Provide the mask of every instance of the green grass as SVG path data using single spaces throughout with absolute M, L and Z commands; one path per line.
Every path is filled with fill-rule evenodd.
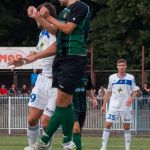
M 0 136 L 0 150 L 23 150 L 23 149 L 27 144 L 27 140 L 25 136 Z M 86 136 L 88 137 L 83 137 L 83 142 L 82 140 L 83 146 L 83 150 L 99 150 L 100 148 L 101 138 L 99 137 L 90 137 Z M 131 150 L 150 150 L 150 138 L 132 138 L 132 141 Z M 124 140 L 123 136 L 119 136 L 121 137 L 110 137 L 108 145 L 108 149 L 106 150 L 124 150 Z M 53 145 L 53 150 L 60 150 L 60 146 L 62 142 L 62 138 L 57 136 L 58 137 L 55 137 Z

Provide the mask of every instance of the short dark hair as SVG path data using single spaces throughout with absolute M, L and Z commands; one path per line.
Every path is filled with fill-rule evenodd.
M 46 2 L 42 4 L 37 7 L 38 12 L 43 6 L 47 8 L 49 12 L 50 15 L 55 18 L 57 17 L 56 12 L 55 6 L 52 4 L 48 2 Z
M 117 61 L 117 65 L 120 63 L 125 63 L 127 66 L 127 61 L 124 59 L 118 59 Z

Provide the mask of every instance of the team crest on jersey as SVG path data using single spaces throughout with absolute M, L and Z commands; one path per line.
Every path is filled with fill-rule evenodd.
M 43 48 L 44 44 L 45 43 L 41 42 L 40 47 Z
M 120 86 L 118 90 L 119 94 L 122 94 L 123 92 L 123 90 Z
M 63 19 L 67 19 L 70 13 L 70 10 L 66 8 L 65 8 L 63 16 Z

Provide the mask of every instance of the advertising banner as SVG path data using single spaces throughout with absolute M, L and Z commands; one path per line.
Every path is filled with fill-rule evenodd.
M 10 69 L 14 66 L 9 66 L 7 65 L 10 60 L 11 62 L 11 60 L 19 57 L 23 57 L 27 56 L 30 52 L 35 50 L 35 47 L 0 47 L 0 69 Z M 38 60 L 34 62 L 33 63 L 24 65 L 20 67 L 14 68 L 17 69 L 41 69 L 41 60 Z

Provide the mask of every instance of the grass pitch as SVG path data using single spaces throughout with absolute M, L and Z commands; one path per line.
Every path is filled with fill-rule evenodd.
M 27 140 L 25 136 L 0 136 L 0 150 L 23 150 L 23 149 L 27 144 Z M 100 149 L 101 139 L 100 137 L 95 137 L 83 136 L 82 139 L 83 150 L 98 150 Z M 131 150 L 150 150 L 150 138 L 137 138 L 133 137 L 132 139 Z M 110 137 L 109 140 L 108 146 L 107 150 L 124 150 L 124 137 L 122 136 L 118 136 L 120 137 Z M 62 141 L 62 137 L 58 137 L 58 136 L 54 138 L 53 145 L 53 150 L 60 150 L 60 148 Z

